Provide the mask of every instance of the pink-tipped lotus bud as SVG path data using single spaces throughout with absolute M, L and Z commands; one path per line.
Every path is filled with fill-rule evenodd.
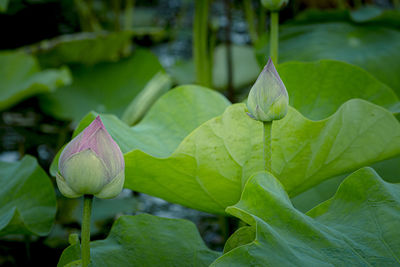
M 287 114 L 288 108 L 288 95 L 285 86 L 279 76 L 271 59 L 269 59 L 267 64 L 262 71 L 250 91 L 247 102 L 247 106 L 250 114 L 254 119 L 265 122 L 282 119 Z
M 281 9 L 282 7 L 286 6 L 289 1 L 290 0 L 261 0 L 262 5 L 267 9 L 271 11 L 277 11 Z
M 124 171 L 124 160 L 122 152 L 118 146 L 107 131 L 99 116 L 94 121 L 69 143 L 67 145 L 62 152 L 59 159 L 59 172 L 56 177 L 57 184 L 62 194 L 67 197 L 73 198 L 85 195 L 93 195 L 99 198 L 112 198 L 118 195 L 122 190 L 125 176 Z

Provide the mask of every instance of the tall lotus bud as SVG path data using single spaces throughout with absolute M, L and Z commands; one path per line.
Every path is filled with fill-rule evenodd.
M 59 172 L 56 177 L 57 184 L 62 194 L 67 197 L 73 198 L 85 195 L 93 195 L 99 198 L 112 198 L 116 196 L 121 192 L 124 182 L 124 160 L 122 152 L 118 146 L 107 131 L 99 116 L 96 119 L 67 145 L 62 152 L 59 159 Z
M 282 7 L 286 6 L 289 1 L 290 0 L 261 0 L 262 5 L 267 9 L 271 11 L 277 11 L 281 9 Z
M 282 119 L 287 113 L 288 107 L 288 94 L 284 85 L 271 59 L 269 59 L 267 64 L 262 71 L 250 91 L 247 102 L 247 106 L 251 116 L 252 117 L 257 120 L 265 122 Z

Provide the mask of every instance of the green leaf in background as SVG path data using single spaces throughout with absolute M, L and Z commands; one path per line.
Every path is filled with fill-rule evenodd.
M 359 98 L 367 100 L 373 103 L 384 107 L 395 113 L 400 113 L 400 103 L 398 97 L 388 86 L 381 82 L 364 70 L 356 66 L 348 64 L 344 62 L 329 60 L 322 60 L 314 62 L 290 62 L 284 63 L 278 66 L 278 71 L 289 93 L 289 98 L 290 104 L 306 117 L 315 120 L 322 119 L 331 115 L 345 102 L 353 98 Z
M 400 32 L 389 28 L 369 26 L 359 26 L 346 23 L 321 23 L 321 24 L 281 26 L 279 49 L 280 62 L 291 61 L 295 60 L 302 61 L 314 61 L 322 59 L 332 59 L 344 61 L 362 67 L 374 76 L 391 87 L 400 96 L 400 66 L 398 63 L 400 60 Z M 264 48 L 263 53 L 263 57 L 259 58 L 259 63 L 264 65 L 269 51 Z
M 3 52 L 0 53 L 0 110 L 6 109 L 22 100 L 37 94 L 51 92 L 55 90 L 58 87 L 70 84 L 71 80 L 70 71 L 66 68 L 41 70 L 36 58 L 21 52 Z
M 11 234 L 31 234 L 44 236 L 48 234 L 54 222 L 56 213 L 56 198 L 53 186 L 49 178 L 42 168 L 38 164 L 36 159 L 30 156 L 25 156 L 21 161 L 12 163 L 4 162 L 0 162 L 0 236 Z
M 121 116 L 126 108 L 130 103 L 140 92 L 151 78 L 162 69 L 157 57 L 147 50 L 143 49 L 138 49 L 130 57 L 115 63 L 102 63 L 92 66 L 76 66 L 71 69 L 75 81 L 69 86 L 61 88 L 54 93 L 43 95 L 40 102 L 42 109 L 48 113 L 58 118 L 63 119 L 79 120 L 91 110 L 116 114 L 117 116 Z
M 297 15 L 294 19 L 289 21 L 288 24 L 293 25 L 330 22 L 350 22 L 362 25 L 370 25 L 391 27 L 396 28 L 400 27 L 400 11 L 395 9 L 385 9 L 375 5 L 365 5 L 355 10 L 343 9 L 329 9 L 325 10 L 315 9 L 307 9 Z
M 361 98 L 382 106 L 388 109 L 394 113 L 400 112 L 400 104 L 399 99 L 392 89 L 361 68 L 341 61 L 329 60 L 319 60 L 312 62 L 295 62 L 291 61 L 281 64 L 277 67 L 278 71 L 288 90 L 290 104 L 305 116 L 314 120 L 322 119 L 332 114 L 345 102 L 353 98 Z M 190 69 L 185 63 L 182 67 L 182 71 Z M 175 65 L 173 70 L 180 74 L 181 72 L 177 69 L 179 65 Z M 253 68 L 253 72 L 260 72 L 258 68 Z M 189 75 L 183 75 L 182 79 L 187 76 Z M 226 74 L 217 77 L 227 76 Z M 174 72 L 172 76 L 177 75 Z M 220 50 L 226 51 L 221 48 Z
M 232 62 L 233 74 L 233 87 L 236 89 L 241 89 L 252 84 L 258 76 L 261 70 L 258 64 L 252 47 L 243 45 L 231 45 L 232 56 L 233 64 Z M 213 87 L 219 90 L 226 90 L 228 85 L 227 62 L 226 45 L 220 45 L 215 48 L 213 58 Z M 178 61 L 168 69 L 168 72 L 178 84 L 184 84 L 195 83 L 195 68 L 192 60 L 188 60 L 186 61 Z
M 53 39 L 41 41 L 40 43 L 25 48 L 38 56 L 39 61 L 42 66 L 59 66 L 65 64 L 84 64 L 91 65 L 105 61 L 116 61 L 129 52 L 129 47 L 133 32 L 127 31 L 121 31 L 117 32 L 103 32 L 91 33 L 87 32 L 61 36 Z
M 260 67 L 259 67 L 253 50 L 251 46 L 237 45 L 232 45 L 231 48 L 232 54 L 233 86 L 236 90 L 252 84 L 257 78 L 260 72 Z M 227 53 L 225 45 L 220 45 L 215 48 L 213 60 L 213 87 L 220 89 L 227 89 L 228 83 L 227 64 Z
M 9 5 L 9 0 L 0 0 L 0 12 L 2 12 L 2 13 L 7 11 L 8 3 Z
M 311 24 L 331 22 L 339 22 L 337 21 L 346 22 L 351 22 L 350 14 L 350 10 L 344 9 L 323 9 L 323 10 L 316 8 L 308 8 L 298 14 L 297 14 L 295 18 L 287 22 L 288 25 Z
M 131 129 L 114 117 L 102 116 L 104 123 L 125 154 L 126 170 L 125 187 L 137 191 L 160 197 L 168 201 L 212 213 L 224 213 L 225 207 L 233 204 L 239 199 L 242 187 L 248 178 L 255 172 L 263 169 L 262 154 L 262 125 L 247 116 L 245 104 L 236 104 L 227 108 L 223 114 L 202 124 L 195 118 L 206 107 L 212 107 L 211 100 L 218 97 L 217 93 L 207 95 L 208 90 L 197 87 L 192 88 L 180 87 L 180 92 L 176 89 L 163 96 L 154 106 L 141 123 Z M 347 173 L 363 166 L 389 158 L 400 154 L 400 124 L 390 112 L 383 108 L 363 100 L 353 99 L 343 104 L 333 116 L 320 121 L 311 121 L 292 108 L 284 119 L 273 123 L 273 172 L 280 179 L 292 197 L 331 177 Z M 197 95 L 203 95 L 203 99 L 195 97 L 189 108 L 181 112 L 176 103 L 182 101 L 187 104 L 188 99 Z M 76 134 L 85 127 L 96 117 L 92 114 L 84 119 L 78 127 Z M 53 163 L 52 174 L 56 172 L 57 157 Z M 164 110 L 172 111 L 180 115 L 174 116 Z M 225 99 L 222 109 L 228 105 Z M 193 125 L 187 122 L 196 121 Z
M 350 16 L 352 20 L 357 23 L 362 23 L 370 25 L 380 25 L 384 26 L 391 27 L 398 30 L 400 26 L 400 10 L 396 9 L 385 9 L 378 6 L 370 5 L 365 5 L 356 10 L 350 12 Z
M 158 98 L 169 90 L 172 86 L 172 81 L 171 77 L 163 72 L 158 72 L 147 84 L 143 90 L 139 93 L 129 105 L 124 112 L 121 119 L 129 125 L 133 125 L 142 119 L 145 114 Z
M 110 228 L 110 224 L 122 215 L 130 215 L 139 211 L 139 201 L 128 192 L 125 193 L 121 193 L 118 197 L 111 199 L 104 199 L 94 198 L 91 217 L 91 235 L 96 236 L 103 235 L 109 232 Z M 46 245 L 55 248 L 66 247 L 68 237 L 71 233 L 71 231 L 76 231 L 82 221 L 83 203 L 82 198 L 71 199 L 62 197 L 57 199 L 57 222 L 47 236 L 45 241 Z M 68 226 L 73 226 L 73 230 Z
M 237 217 L 252 226 L 255 231 L 255 239 L 251 242 L 231 250 L 216 260 L 211 266 L 291 266 L 295 263 L 300 266 L 396 266 L 400 264 L 400 234 L 398 230 L 400 226 L 400 185 L 384 182 L 372 168 L 363 168 L 354 173 L 343 182 L 334 197 L 318 206 L 306 214 L 302 213 L 294 208 L 281 184 L 270 173 L 260 173 L 249 179 L 239 202 L 235 205 L 227 208 L 228 213 Z
M 110 199 L 105 200 L 105 199 L 94 198 L 93 203 L 91 218 L 91 234 L 98 234 L 103 228 L 106 221 L 114 219 L 120 215 L 125 214 L 132 214 L 138 211 L 138 200 L 130 195 L 123 197 L 121 195 L 116 198 Z M 77 223 L 82 224 L 83 202 L 81 198 L 73 199 L 62 199 L 69 202 L 69 206 L 63 210 L 65 214 L 59 215 L 60 219 L 63 219 L 63 223 Z M 70 202 L 74 201 L 74 203 Z
M 177 60 L 173 65 L 168 68 L 167 69 L 168 74 L 170 74 L 176 84 L 194 84 L 196 80 L 195 75 L 195 70 L 194 61 L 192 60 Z
M 341 175 L 336 177 L 331 178 L 304 192 L 292 198 L 293 205 L 298 209 L 303 212 L 307 212 L 312 208 L 325 201 L 332 197 L 335 193 L 341 182 L 345 179 L 347 175 Z M 400 183 L 400 155 L 395 157 L 370 165 L 385 181 L 393 183 Z
M 353 98 L 361 98 L 382 106 L 395 113 L 399 112 L 399 100 L 395 93 L 387 86 L 359 67 L 338 61 L 328 60 L 322 60 L 314 62 L 286 62 L 278 66 L 278 71 L 288 90 L 290 104 L 307 117 L 314 120 L 325 118 L 332 114 L 345 102 Z M 340 177 L 332 178 L 304 192 L 292 199 L 295 207 L 304 212 L 333 196 L 345 175 L 341 175 Z M 384 179 L 390 181 L 395 182 L 394 178 L 399 171 L 400 164 L 394 163 L 388 164 L 393 161 L 388 159 L 388 163 L 382 162 L 378 164 L 386 166 L 378 168 L 377 163 L 373 166 Z
M 133 216 L 121 216 L 114 224 L 108 237 L 104 240 L 91 242 L 91 266 L 186 266 L 208 266 L 221 254 L 207 248 L 200 236 L 194 224 L 186 220 L 162 218 L 145 214 Z M 80 253 L 79 244 L 75 244 L 65 249 L 57 266 L 61 267 L 80 258 Z
M 369 23 L 380 24 L 384 23 L 398 27 L 400 27 L 400 11 L 395 9 L 385 9 L 378 6 L 372 5 L 364 5 L 358 9 L 351 12 L 350 15 L 352 20 L 359 23 Z

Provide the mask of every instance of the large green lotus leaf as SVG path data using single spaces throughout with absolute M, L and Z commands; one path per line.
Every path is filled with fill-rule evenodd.
M 151 79 L 143 89 L 127 107 L 124 112 L 121 118 L 124 122 L 131 126 L 137 124 L 143 117 L 156 100 L 168 91 L 172 86 L 172 79 L 167 73 L 159 72 Z
M 121 216 L 114 224 L 108 237 L 104 240 L 91 242 L 91 266 L 186 266 L 208 266 L 221 254 L 207 248 L 200 236 L 194 224 L 186 220 L 163 218 L 145 214 L 133 216 Z M 75 244 L 65 249 L 57 266 L 61 267 L 72 262 L 80 259 L 80 251 L 79 244 Z
M 71 76 L 69 71 L 66 67 L 59 69 L 51 69 L 41 70 L 36 58 L 22 52 L 8 52 L 0 52 L 0 110 L 6 109 L 24 99 L 37 94 L 54 91 L 58 87 L 70 84 L 71 82 Z
M 159 197 L 171 202 L 182 204 L 197 209 L 214 213 L 224 213 L 224 209 L 238 200 L 244 183 L 254 172 L 262 170 L 262 124 L 253 120 L 247 116 L 244 104 L 236 104 L 227 108 L 223 115 L 208 121 L 189 134 L 171 155 L 157 153 L 158 149 L 151 150 L 153 143 L 140 144 L 140 140 L 132 134 L 129 139 L 129 131 L 125 132 L 123 124 L 114 118 L 113 120 L 104 119 L 107 128 L 125 153 L 126 171 L 125 187 Z M 360 167 L 392 157 L 400 153 L 400 125 L 393 115 L 383 108 L 362 100 L 356 99 L 347 102 L 333 115 L 325 120 L 317 121 L 308 120 L 295 110 L 291 108 L 285 119 L 273 123 L 273 161 L 272 165 L 274 174 L 280 179 L 292 197 L 331 177 L 351 171 Z M 83 129 L 95 116 L 91 115 L 77 130 Z M 136 142 L 136 150 L 128 142 Z M 134 149 L 127 153 L 129 147 Z
M 159 157 L 166 157 L 174 151 L 186 136 L 203 123 L 223 113 L 225 109 L 231 104 L 224 96 L 212 90 L 200 86 L 192 85 L 180 86 L 170 91 L 158 99 L 141 122 L 131 128 L 113 115 L 102 115 L 101 118 L 107 129 L 118 144 L 124 154 L 135 149 L 139 149 L 151 155 Z M 91 112 L 81 120 L 78 126 L 74 132 L 74 137 L 90 124 L 98 114 Z M 54 177 L 57 171 L 57 167 L 60 150 L 52 164 L 50 172 Z
M 297 60 L 302 61 L 313 61 L 321 59 L 332 59 L 344 61 L 362 67 L 377 78 L 391 87 L 400 95 L 400 63 L 400 32 L 392 29 L 382 27 L 370 26 L 359 26 L 346 23 L 320 23 L 318 24 L 282 26 L 280 33 L 279 54 L 280 62 Z M 265 48 L 263 57 L 260 63 L 264 65 L 269 51 Z
M 343 103 L 352 98 L 361 98 L 382 106 L 395 113 L 399 113 L 399 99 L 390 88 L 359 67 L 338 61 L 328 60 L 321 60 L 314 62 L 286 62 L 278 66 L 278 71 L 288 90 L 290 104 L 307 117 L 313 119 L 323 119 L 335 112 Z M 333 196 L 336 191 L 338 186 L 345 176 L 341 175 L 340 177 L 330 179 L 304 192 L 292 199 L 295 206 L 302 211 L 307 211 L 318 204 Z M 384 179 L 394 182 L 400 181 L 392 178 L 400 178 L 395 175 L 399 172 L 399 166 L 398 162 L 390 163 L 394 160 L 388 160 L 373 166 Z
M 102 63 L 92 66 L 76 66 L 71 69 L 74 77 L 74 82 L 69 86 L 64 87 L 51 94 L 44 95 L 41 99 L 40 103 L 42 108 L 47 112 L 61 119 L 68 119 L 79 120 L 90 111 L 105 112 L 112 113 L 121 116 L 128 105 L 140 92 L 151 78 L 162 69 L 158 59 L 150 51 L 143 49 L 138 49 L 131 57 L 122 60 L 116 63 Z
M 151 156 L 140 150 L 134 150 L 125 154 L 126 168 L 126 180 L 125 187 L 156 196 L 200 210 L 217 213 L 223 213 L 225 207 L 236 202 L 239 198 L 242 186 L 250 175 L 258 170 L 262 170 L 262 124 L 251 119 L 245 113 L 246 109 L 243 103 L 229 106 L 223 115 L 205 123 L 191 133 L 169 157 L 163 158 Z M 363 100 L 356 99 L 346 102 L 333 116 L 321 121 L 310 121 L 292 108 L 285 118 L 274 123 L 272 135 L 272 166 L 274 174 L 280 179 L 292 197 L 329 178 L 396 155 L 400 154 L 400 125 L 393 115 L 384 109 Z
M 273 152 L 273 169 L 275 174 L 285 186 L 291 197 L 317 184 L 326 178 L 348 173 L 360 167 L 400 155 L 400 124 L 392 114 L 383 108 L 360 99 L 353 99 L 342 105 L 335 114 L 321 121 L 309 121 L 296 112 L 275 124 L 275 129 L 278 140 Z
M 400 251 L 400 235 L 398 230 L 400 226 L 400 185 L 387 183 L 371 168 L 363 168 L 350 175 L 341 185 L 334 197 L 318 206 L 306 214 L 295 209 L 289 199 L 281 184 L 270 173 L 260 173 L 249 179 L 239 202 L 233 206 L 227 208 L 227 212 L 237 217 L 252 226 L 238 232 L 243 236 L 244 231 L 250 232 L 255 230 L 255 239 L 247 244 L 242 244 L 217 259 L 211 266 L 295 266 L 359 266 L 398 266 Z
M 56 202 L 55 191 L 49 178 L 42 168 L 38 164 L 35 158 L 26 155 L 21 161 L 12 163 L 6 162 L 0 162 L 0 236 L 11 234 L 24 234 L 47 235 L 52 227 L 55 218 L 56 210 Z
M 28 49 L 32 51 L 38 58 L 42 66 L 57 66 L 65 64 L 71 64 L 75 63 L 92 65 L 104 61 L 117 61 L 123 54 L 130 42 L 133 32 L 127 31 L 122 31 L 118 32 L 113 32 L 109 33 L 105 32 L 91 33 L 87 32 L 61 36 L 53 39 L 41 41 L 40 43 L 30 46 Z
M 224 208 L 238 201 L 244 182 L 255 172 L 263 169 L 262 154 L 262 124 L 251 119 L 246 114 L 245 104 L 238 104 L 228 107 L 223 115 L 210 120 L 194 130 L 201 122 L 191 125 L 190 129 L 184 127 L 191 124 L 191 116 L 203 110 L 203 106 L 195 107 L 201 101 L 189 105 L 191 112 L 184 110 L 180 116 L 174 117 L 169 114 L 163 119 L 156 119 L 162 112 L 152 109 L 142 122 L 131 129 L 114 117 L 103 116 L 104 123 L 125 154 L 126 168 L 126 178 L 125 187 L 153 195 L 200 210 L 216 213 L 224 213 Z M 321 121 L 311 121 L 292 108 L 283 120 L 274 122 L 273 133 L 273 172 L 283 183 L 292 197 L 331 177 L 349 172 L 360 167 L 398 155 L 400 151 L 400 125 L 391 113 L 383 108 L 362 100 L 357 99 L 346 102 L 333 116 Z M 178 91 L 173 90 L 156 104 L 164 103 L 169 109 L 177 96 Z M 77 129 L 76 134 L 89 124 L 94 118 L 96 114 L 91 114 L 83 120 Z M 57 157 L 53 166 L 52 174 L 56 173 Z M 195 92 L 208 91 L 200 88 L 191 88 Z M 139 134 L 131 134 L 136 131 L 141 130 Z M 224 98 L 225 105 L 220 110 L 228 105 Z M 180 131 L 180 126 L 187 130 Z M 170 123 L 173 127 L 167 128 Z M 183 87 L 181 91 L 188 90 Z
M 339 21 L 347 22 L 351 22 L 359 24 L 369 24 L 387 26 L 397 28 L 400 26 L 400 11 L 395 9 L 386 9 L 379 7 L 375 5 L 365 5 L 356 10 L 342 9 L 338 9 L 322 10 L 310 8 L 302 12 L 298 15 L 292 20 L 287 23 L 290 24 L 304 24 Z
M 322 60 L 314 62 L 287 62 L 278 66 L 278 70 L 289 92 L 289 103 L 307 117 L 313 119 L 323 119 L 335 112 L 341 104 L 350 99 L 355 98 L 361 98 L 382 106 L 395 113 L 399 113 L 399 99 L 391 89 L 364 70 L 356 66 L 348 64 L 344 62 L 329 60 Z M 341 175 L 340 177 L 330 179 L 304 192 L 292 199 L 295 206 L 302 211 L 307 211 L 318 204 L 328 199 L 335 193 L 338 186 L 345 176 Z M 373 166 L 384 179 L 397 183 L 399 179 L 395 180 L 392 178 L 400 178 L 395 175 L 399 172 L 399 166 L 398 162 L 390 163 L 394 160 L 388 160 Z
M 398 98 L 394 92 L 386 85 L 364 70 L 356 66 L 343 62 L 331 60 L 323 60 L 314 62 L 290 62 L 284 63 L 278 66 L 278 71 L 289 93 L 289 100 L 291 105 L 308 118 L 316 120 L 325 118 L 332 114 L 345 102 L 353 98 L 359 98 L 367 100 L 373 103 L 384 107 L 395 113 L 400 112 L 400 103 Z

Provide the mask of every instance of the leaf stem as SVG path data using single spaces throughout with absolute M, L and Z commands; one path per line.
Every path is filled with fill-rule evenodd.
M 245 14 L 245 16 L 247 23 L 248 29 L 252 44 L 256 44 L 258 39 L 258 35 L 255 26 L 255 18 L 254 11 L 253 9 L 251 0 L 244 0 L 243 2 Z
M 130 30 L 132 29 L 133 21 L 133 13 L 135 2 L 135 0 L 126 0 L 124 15 L 124 30 Z
M 362 7 L 363 3 L 362 4 L 362 0 L 354 0 L 354 5 L 356 9 L 357 7 L 357 9 L 361 7 Z
M 195 10 L 193 28 L 193 51 L 196 70 L 196 82 L 201 85 L 211 87 L 211 75 L 210 58 L 208 48 L 208 20 L 209 0 L 195 0 Z
M 119 31 L 121 27 L 120 22 L 121 1 L 119 0 L 113 0 L 111 1 L 114 15 L 114 29 L 115 31 Z
M 274 64 L 277 65 L 278 63 L 278 49 L 279 21 L 279 14 L 277 11 L 273 11 L 270 15 L 271 22 L 270 25 L 270 56 Z
M 263 5 L 260 3 L 258 15 L 258 29 L 257 27 L 258 32 L 258 36 L 260 36 L 265 31 L 266 27 L 266 14 L 267 12 Z
M 74 4 L 77 10 L 77 12 L 82 30 L 90 32 L 95 31 L 100 31 L 102 30 L 101 26 L 94 13 L 92 9 L 93 7 L 93 1 L 78 0 L 74 0 Z
M 346 5 L 346 0 L 338 0 L 337 3 L 339 9 L 346 9 L 347 3 Z
M 27 263 L 30 263 L 31 261 L 31 255 L 30 251 L 31 245 L 30 247 L 31 241 L 31 236 L 27 234 L 25 235 L 24 236 L 25 245 L 26 253 L 26 259 Z
M 271 165 L 272 159 L 272 121 L 270 122 L 263 122 L 263 135 L 264 145 L 263 147 L 264 153 L 263 157 L 265 166 L 265 171 L 272 173 Z
M 84 267 L 88 266 L 90 262 L 90 227 L 92 203 L 93 199 L 93 195 L 84 195 L 84 199 L 83 210 L 82 227 L 81 232 L 81 246 L 82 266 Z
M 224 0 L 227 22 L 225 30 L 226 48 L 227 71 L 227 98 L 233 103 L 235 100 L 235 93 L 233 83 L 233 61 L 232 57 L 231 26 L 232 22 L 231 5 L 231 0 Z

